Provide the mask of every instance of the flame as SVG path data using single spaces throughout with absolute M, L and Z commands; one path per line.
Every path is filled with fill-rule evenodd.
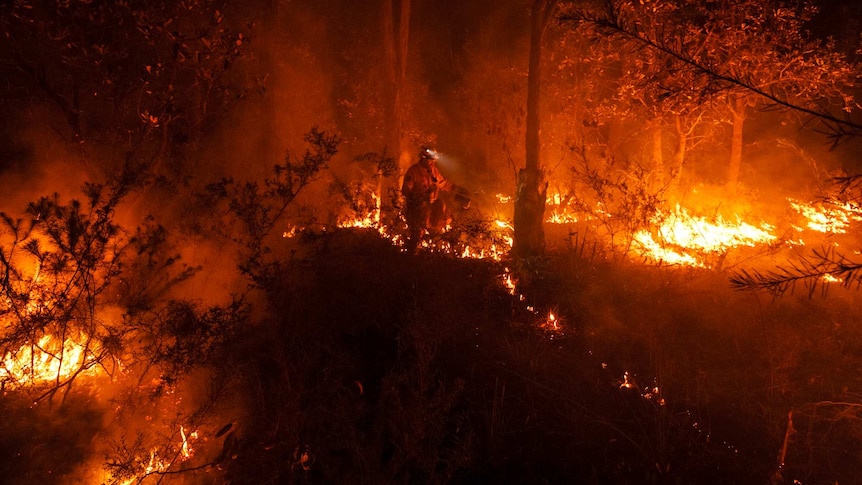
M 807 219 L 807 228 L 814 231 L 830 234 L 845 234 L 852 221 L 862 221 L 862 208 L 853 205 L 848 203 L 842 203 L 835 201 L 830 201 L 811 204 L 801 202 L 794 199 L 787 199 L 792 208 Z
M 182 441 L 181 452 L 182 456 L 187 459 L 192 456 L 193 450 L 189 443 L 189 438 L 193 439 L 197 439 L 197 431 L 192 432 L 187 438 L 185 431 L 184 426 L 180 426 L 180 433 Z
M 580 220 L 578 216 L 570 212 L 566 211 L 561 212 L 554 210 L 556 211 L 552 211 L 551 215 L 546 218 L 546 222 L 556 224 L 573 224 L 579 222 Z
M 516 284 L 513 276 L 510 272 L 509 268 L 506 267 L 503 274 L 501 275 L 501 279 L 509 294 L 515 297 L 516 289 Z
M 844 282 L 843 278 L 839 278 L 834 276 L 830 274 L 826 274 L 822 275 L 821 280 L 828 283 L 842 283 Z
M 79 331 L 60 337 L 47 333 L 36 339 L 26 342 L 17 349 L 6 351 L 0 362 L 0 382 L 6 384 L 11 382 L 11 388 L 24 386 L 45 384 L 53 381 L 57 383 L 72 377 L 93 376 L 99 374 L 99 368 L 95 364 L 99 358 L 100 346 L 88 335 Z M 30 317 L 35 316 L 54 305 L 39 288 L 41 265 L 37 262 L 27 269 L 33 275 L 26 277 L 33 281 L 26 291 L 28 298 L 23 309 L 23 314 Z M 10 325 L 9 319 L 0 320 L 0 325 Z
M 11 381 L 20 386 L 28 384 L 38 384 L 67 379 L 77 373 L 81 375 L 94 375 L 98 374 L 98 368 L 92 365 L 97 359 L 96 354 L 97 350 L 83 333 L 72 338 L 68 338 L 63 341 L 51 335 L 44 335 L 34 344 L 28 344 L 21 346 L 18 350 L 8 352 L 4 355 L 0 369 L 0 381 Z
M 766 222 L 750 222 L 737 215 L 732 218 L 695 216 L 678 203 L 672 211 L 658 211 L 653 219 L 654 226 L 634 232 L 629 238 L 621 237 L 610 243 L 617 249 L 629 252 L 628 241 L 634 242 L 635 253 L 653 263 L 707 268 L 713 266 L 710 262 L 734 249 L 767 245 L 774 246 L 779 240 L 775 233 L 787 234 L 787 231 L 777 231 L 775 226 Z M 814 203 L 805 203 L 788 198 L 791 207 L 806 219 L 800 226 L 790 225 L 800 232 L 808 230 L 830 235 L 852 233 L 849 228 L 853 222 L 862 221 L 862 209 L 859 205 L 832 200 Z M 598 220 L 609 221 L 616 217 L 600 203 L 586 212 L 577 212 L 569 202 L 570 198 L 559 193 L 549 193 L 547 197 L 548 214 L 545 222 L 552 224 L 573 224 Z M 781 238 L 786 246 L 804 246 L 807 242 L 801 238 Z
M 723 216 L 704 217 L 691 214 L 687 209 L 677 204 L 671 211 L 656 211 L 652 227 L 639 230 L 625 237 L 613 240 L 611 244 L 626 252 L 633 248 L 636 254 L 653 263 L 706 268 L 713 267 L 717 256 L 722 257 L 733 249 L 775 244 L 778 240 L 774 226 L 766 222 L 748 222 L 738 215 L 726 220 Z M 493 220 L 487 232 L 490 237 L 478 241 L 470 240 L 447 241 L 445 237 L 434 241 L 423 241 L 421 247 L 427 250 L 465 258 L 501 261 L 507 256 L 514 244 L 512 222 L 502 219 Z M 862 208 L 837 202 L 809 204 L 787 199 L 795 210 L 806 218 L 807 229 L 833 234 L 846 233 L 851 222 L 862 221 Z M 551 224 L 570 224 L 617 220 L 600 201 L 587 212 L 577 212 L 569 195 L 557 191 L 548 193 L 546 203 L 548 214 L 545 221 Z M 376 192 L 369 192 L 369 196 L 374 202 L 356 214 L 340 217 L 336 225 L 340 228 L 362 228 L 373 229 L 396 246 L 404 248 L 402 231 L 394 229 L 382 220 L 380 198 Z M 496 199 L 501 204 L 511 204 L 514 197 L 497 192 Z M 291 227 L 282 234 L 288 239 L 304 229 L 300 227 Z M 806 245 L 801 238 L 793 241 L 784 238 L 787 245 Z M 453 229 L 447 226 L 444 233 Z
M 558 317 L 552 309 L 538 326 L 542 330 L 552 339 L 564 335 L 564 330 Z
M 146 477 L 153 474 L 166 472 L 175 464 L 184 462 L 192 458 L 194 454 L 194 450 L 191 445 L 191 441 L 198 439 L 198 434 L 196 430 L 186 435 L 185 427 L 181 425 L 179 431 L 181 440 L 178 451 L 175 455 L 175 459 L 162 458 L 159 454 L 160 449 L 158 447 L 150 449 L 149 458 L 146 464 L 142 464 L 140 472 L 134 476 L 119 483 L 122 485 L 130 485 L 141 482 Z M 174 449 L 165 451 L 169 452 L 175 452 L 178 450 Z
M 673 265 L 680 265 L 696 267 L 703 267 L 704 265 L 697 260 L 694 256 L 666 248 L 654 240 L 652 234 L 647 231 L 640 231 L 634 235 L 634 239 L 641 247 L 643 254 L 653 261 Z
M 343 217 L 337 224 L 339 228 L 369 228 L 382 229 L 381 222 L 381 212 L 380 208 L 381 200 L 379 196 L 375 193 L 370 194 L 374 202 L 374 208 L 363 215 L 358 217 Z
M 769 244 L 778 239 L 771 232 L 775 227 L 763 222 L 757 227 L 737 218 L 736 222 L 725 221 L 720 215 L 712 222 L 703 217 L 691 216 L 686 209 L 677 205 L 675 211 L 667 217 L 657 216 L 661 223 L 654 231 L 663 243 L 659 243 L 654 239 L 652 231 L 642 230 L 634 234 L 634 241 L 639 244 L 644 256 L 656 262 L 703 267 L 707 266 L 702 256 L 726 252 L 731 249 L 744 246 L 753 247 L 759 244 Z
M 584 214 L 577 214 L 563 206 L 562 205 L 564 198 L 561 193 L 555 192 L 547 195 L 546 205 L 550 210 L 550 215 L 547 216 L 545 220 L 547 223 L 558 224 L 573 224 L 578 222 L 583 219 Z
M 633 382 L 628 371 L 625 371 L 623 375 L 623 380 L 618 387 L 622 388 L 620 389 L 625 388 L 633 389 L 637 387 L 636 386 Z

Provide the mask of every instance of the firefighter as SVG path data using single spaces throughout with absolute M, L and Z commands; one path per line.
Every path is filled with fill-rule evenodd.
M 415 253 L 418 249 L 422 238 L 429 233 L 442 230 L 446 224 L 446 209 L 444 200 L 440 196 L 440 192 L 451 192 L 455 186 L 440 174 L 436 164 L 439 157 L 437 152 L 427 147 L 422 147 L 419 152 L 419 161 L 409 168 L 404 177 L 401 192 L 405 200 L 404 214 L 408 227 L 408 235 L 407 246 L 408 252 Z

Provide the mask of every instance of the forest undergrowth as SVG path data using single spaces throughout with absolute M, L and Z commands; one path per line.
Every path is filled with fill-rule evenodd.
M 228 438 L 209 436 L 218 453 L 207 466 L 148 476 L 141 483 L 493 483 L 840 483 L 859 480 L 857 449 L 862 439 L 859 410 L 860 312 L 854 293 L 839 289 L 824 298 L 788 294 L 779 299 L 731 289 L 724 274 L 708 270 L 662 268 L 584 258 L 582 252 L 559 250 L 530 262 L 472 260 L 431 253 L 406 255 L 372 230 L 352 229 L 297 237 L 298 250 L 265 292 L 270 312 L 219 344 L 216 355 L 203 364 L 211 392 L 210 421 L 234 423 Z M 62 418 L 40 419 L 41 408 L 30 408 L 8 391 L 0 402 L 8 419 L 2 421 L 3 474 L 14 483 L 66 483 L 62 477 L 95 450 L 103 432 L 96 424 L 109 407 L 97 401 L 98 390 L 79 385 L 62 406 Z M 514 296 L 500 281 L 507 269 L 520 281 Z M 547 311 L 554 311 L 558 325 L 553 332 L 542 326 Z M 201 373 L 187 374 L 185 380 L 201 379 Z

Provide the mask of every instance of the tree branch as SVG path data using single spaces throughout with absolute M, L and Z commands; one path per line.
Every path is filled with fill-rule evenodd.
M 557 19 L 564 24 L 588 24 L 610 37 L 617 36 L 656 50 L 679 61 L 700 73 L 712 79 L 763 97 L 778 106 L 811 116 L 819 120 L 827 126 L 836 145 L 849 136 L 862 136 L 862 124 L 838 117 L 828 112 L 799 105 L 771 93 L 764 88 L 730 73 L 724 73 L 715 68 L 697 60 L 692 56 L 671 47 L 664 40 L 651 38 L 635 26 L 627 25 L 613 1 L 606 0 L 603 15 L 598 15 L 585 11 L 578 11 L 562 15 Z

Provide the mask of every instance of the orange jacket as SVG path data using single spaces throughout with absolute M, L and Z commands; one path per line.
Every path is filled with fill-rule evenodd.
M 440 173 L 435 164 L 427 164 L 422 162 L 418 162 L 411 166 L 407 171 L 404 177 L 401 191 L 408 204 L 417 204 L 425 202 L 432 203 L 436 201 L 440 191 L 449 191 L 453 189 L 453 184 L 444 178 Z

